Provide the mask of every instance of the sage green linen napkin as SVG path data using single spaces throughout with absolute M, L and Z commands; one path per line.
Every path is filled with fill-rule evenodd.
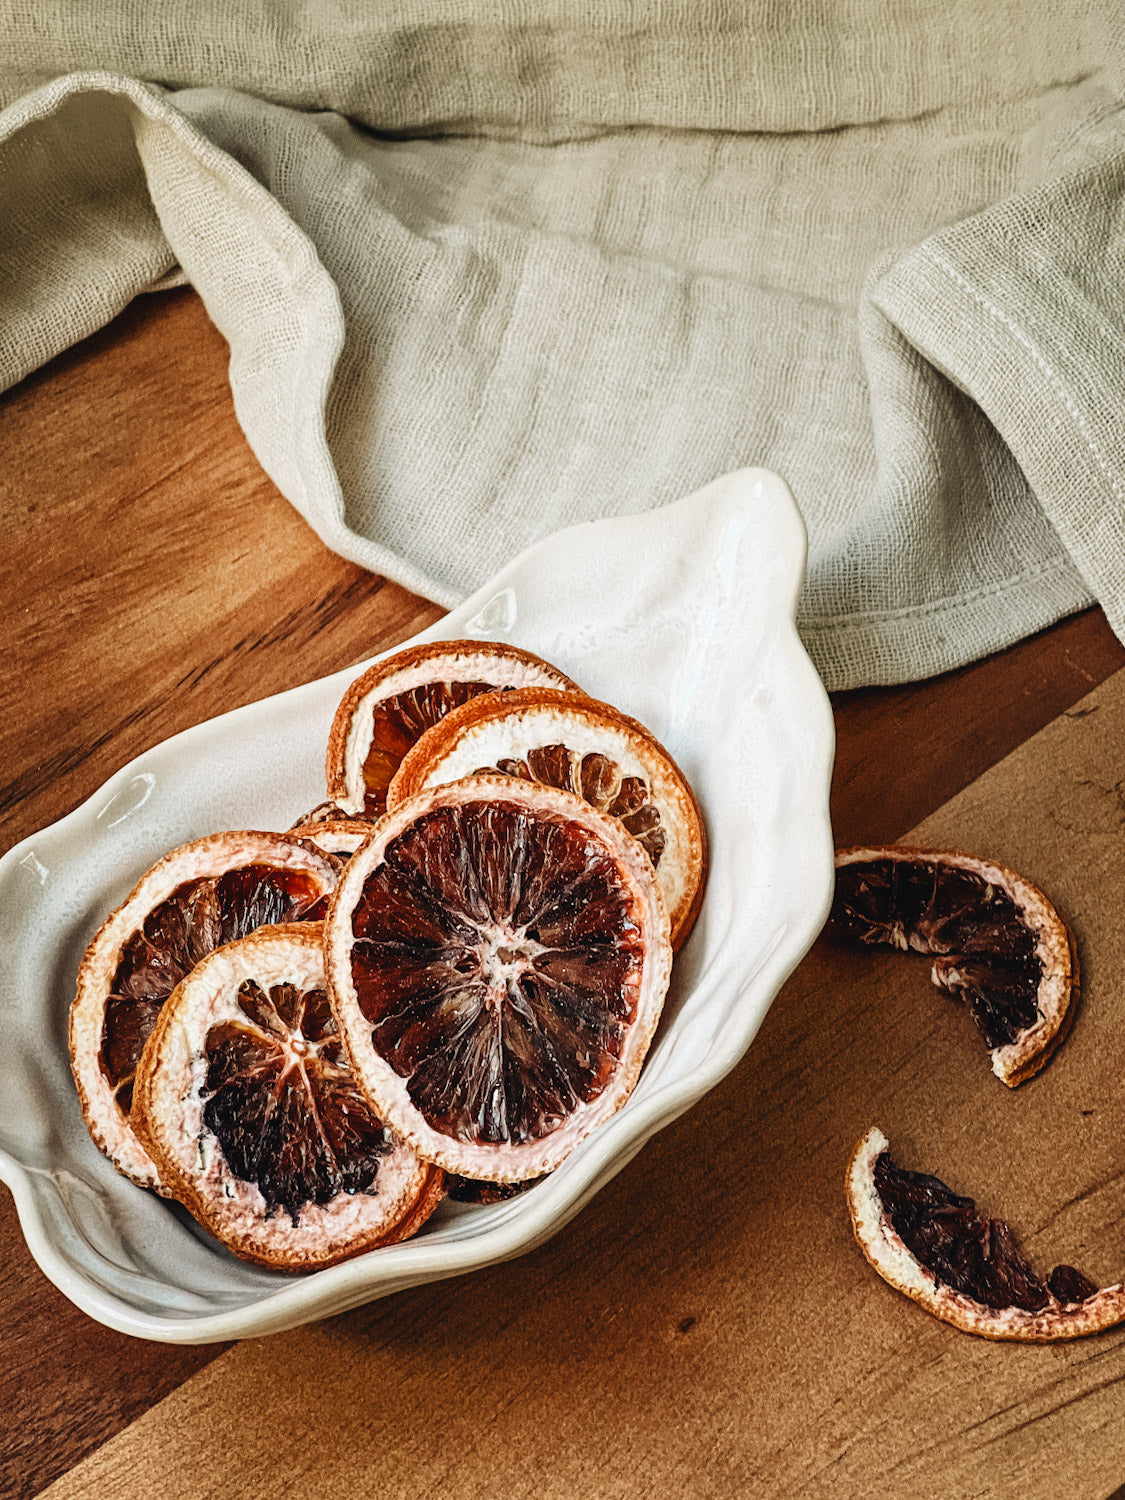
M 799 623 L 810 652 L 831 688 L 927 676 L 1015 640 L 1097 597 L 1125 638 L 1125 448 L 1114 422 L 1125 395 L 1125 66 L 1117 7 L 1070 3 L 877 5 L 871 0 L 802 8 L 718 0 L 634 0 L 626 6 L 398 0 L 392 5 L 248 3 L 11 3 L 0 6 L 0 254 L 0 386 L 13 383 L 181 267 L 231 345 L 231 383 L 239 418 L 261 463 L 331 548 L 450 605 L 528 542 L 570 522 L 660 505 L 742 464 L 766 463 L 787 477 L 809 526 L 811 558 Z

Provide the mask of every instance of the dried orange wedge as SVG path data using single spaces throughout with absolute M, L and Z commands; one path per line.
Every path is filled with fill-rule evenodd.
M 1048 1343 L 1093 1334 L 1125 1321 L 1125 1287 L 1119 1284 L 1101 1290 L 1076 1268 L 1060 1264 L 1043 1279 L 1023 1256 L 1007 1223 L 982 1215 L 971 1198 L 957 1195 L 936 1177 L 901 1169 L 891 1160 L 887 1138 L 874 1127 L 863 1136 L 849 1164 L 845 1187 L 855 1237 L 868 1260 L 883 1279 L 938 1317 L 965 1331 L 995 1339 Z
M 157 1171 L 135 1135 L 129 1117 L 135 1069 L 165 999 L 195 963 L 213 949 L 267 924 L 320 919 L 325 899 L 336 883 L 340 862 L 285 835 L 265 832 L 224 832 L 174 849 L 147 872 L 123 903 L 107 918 L 88 948 L 79 971 L 76 996 L 69 1017 L 70 1056 L 85 1122 L 96 1144 L 122 1172 L 141 1185 L 163 1191 Z
M 569 791 L 616 819 L 637 839 L 655 866 L 671 922 L 673 948 L 678 948 L 687 937 L 702 900 L 706 857 L 703 826 L 693 792 L 673 759 L 644 726 L 609 705 L 579 695 L 538 688 L 480 697 L 452 711 L 422 737 L 405 758 L 388 791 L 389 808 L 425 788 L 476 774 L 497 772 Z
M 373 665 L 350 685 L 335 714 L 330 733 L 326 761 L 327 791 L 342 815 L 377 817 L 384 809 L 387 789 L 404 755 L 422 734 L 452 709 L 478 695 L 534 685 L 578 691 L 571 679 L 532 653 L 502 643 L 463 641 L 438 642 L 406 649 Z
M 663 1006 L 671 965 L 668 919 L 651 864 L 639 845 L 618 823 L 566 791 L 491 775 L 429 789 L 389 811 L 348 866 L 329 908 L 325 934 L 326 968 L 333 1005 L 357 1079 L 379 1114 L 425 1158 L 462 1177 L 493 1182 L 519 1182 L 554 1169 L 587 1134 L 619 1110 L 634 1087 Z
M 836 887 L 829 928 L 839 937 L 865 944 L 887 944 L 933 956 L 931 975 L 934 984 L 964 1001 L 991 1051 L 993 1073 L 1013 1088 L 1043 1068 L 1069 1029 L 1078 997 L 1078 955 L 1069 930 L 1041 889 L 999 864 L 959 852 L 890 846 L 837 851 Z
M 325 1267 L 369 1249 L 404 1239 L 422 1225 L 444 1193 L 444 1177 L 387 1130 L 354 1085 L 326 995 L 320 924 L 275 926 L 211 952 L 178 984 L 162 1010 L 138 1065 L 133 1105 L 133 1125 L 164 1182 L 205 1228 L 239 1257 L 282 1271 L 307 1271 Z

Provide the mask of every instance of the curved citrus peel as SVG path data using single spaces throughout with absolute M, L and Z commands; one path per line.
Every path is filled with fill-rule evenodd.
M 495 1182 L 518 1182 L 553 1170 L 587 1135 L 621 1108 L 635 1084 L 661 1012 L 672 964 L 667 913 L 648 857 L 621 825 L 567 792 L 501 776 L 484 776 L 428 789 L 387 813 L 349 864 L 330 906 L 325 928 L 326 968 L 332 1002 L 357 1080 L 379 1114 L 426 1159 L 461 1177 Z
M 286 830 L 289 834 L 298 828 L 305 829 L 325 823 L 349 819 L 349 815 L 333 801 L 325 800 L 300 815 Z
M 1023 1259 L 1006 1224 L 979 1216 L 971 1199 L 959 1199 L 937 1179 L 904 1172 L 889 1161 L 889 1143 L 881 1131 L 872 1126 L 860 1140 L 848 1166 L 845 1186 L 854 1234 L 866 1258 L 883 1279 L 936 1316 L 966 1332 L 993 1339 L 1042 1343 L 1066 1340 L 1096 1333 L 1125 1321 L 1125 1288 L 1120 1283 L 1100 1290 L 1072 1268 L 1060 1266 L 1044 1282 Z M 876 1183 L 881 1158 L 885 1169 L 900 1178 L 920 1182 L 919 1192 L 938 1199 L 949 1197 L 941 1217 L 947 1224 L 953 1212 L 973 1225 L 963 1242 L 959 1262 L 986 1266 L 994 1281 L 999 1277 L 1023 1288 L 1024 1300 L 1041 1303 L 1040 1307 L 993 1306 L 949 1284 L 912 1253 L 893 1222 Z
M 288 836 L 313 845 L 323 852 L 344 860 L 351 857 L 372 832 L 372 824 L 368 821 L 340 817 L 296 824 L 289 831 Z
M 1041 889 L 1004 866 L 963 852 L 887 846 L 843 849 L 836 852 L 837 884 L 829 926 L 839 935 L 864 944 L 886 944 L 931 955 L 933 984 L 967 1001 L 974 1020 L 989 1044 L 994 1074 L 1013 1088 L 1040 1071 L 1069 1032 L 1077 1002 L 1079 983 L 1078 955 L 1071 933 Z
M 500 643 L 463 640 L 435 642 L 406 649 L 375 663 L 350 685 L 338 707 L 330 731 L 326 759 L 327 792 L 343 815 L 376 817 L 384 810 L 386 790 L 407 749 L 447 712 L 475 695 L 537 685 L 578 692 L 576 685 L 559 670 L 528 651 Z
M 157 1171 L 138 1139 L 120 1100 L 127 1097 L 133 1070 L 163 1002 L 187 969 L 222 937 L 224 926 L 236 937 L 266 921 L 293 920 L 300 908 L 312 912 L 336 883 L 340 862 L 288 836 L 271 832 L 241 831 L 215 834 L 172 850 L 145 873 L 124 902 L 109 915 L 92 940 L 79 969 L 76 995 L 69 1014 L 69 1055 L 84 1118 L 94 1143 L 137 1185 L 165 1192 Z M 253 881 L 245 892 L 233 893 L 243 902 L 239 909 L 216 914 L 206 900 L 208 883 L 227 879 L 239 885 L 238 872 L 250 867 L 278 874 L 280 891 L 261 890 Z M 147 965 L 147 974 L 123 976 L 131 955 Z M 145 922 L 162 930 L 144 936 Z M 168 903 L 166 924 L 158 919 L 164 903 Z M 196 896 L 178 900 L 193 885 Z M 114 995 L 115 981 L 125 993 Z
M 389 1137 L 357 1092 L 327 1007 L 320 924 L 274 926 L 211 952 L 182 980 L 164 1006 L 138 1067 L 133 1106 L 133 1125 L 169 1189 L 199 1222 L 240 1258 L 288 1272 L 322 1269 L 369 1249 L 406 1239 L 424 1223 L 444 1193 L 443 1174 L 422 1162 L 402 1141 Z
M 502 773 L 572 792 L 622 823 L 652 859 L 670 917 L 673 949 L 683 945 L 703 899 L 706 847 L 702 819 L 690 785 L 669 753 L 642 724 L 609 705 L 577 694 L 533 687 L 477 697 L 448 713 L 408 751 L 387 792 L 389 809 L 427 787 L 477 774 Z

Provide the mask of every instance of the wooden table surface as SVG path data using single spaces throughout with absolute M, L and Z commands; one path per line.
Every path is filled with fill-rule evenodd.
M 226 348 L 192 292 L 180 291 L 138 300 L 108 328 L 0 398 L 0 504 L 6 544 L 0 557 L 6 651 L 0 843 L 4 849 L 72 809 L 128 759 L 192 723 L 347 665 L 410 635 L 439 616 L 436 607 L 331 555 L 262 473 L 235 421 L 225 374 Z M 1125 663 L 1125 651 L 1093 609 L 994 657 L 928 683 L 840 694 L 835 700 L 838 747 L 832 806 L 838 844 L 887 841 L 899 836 Z M 222 1347 L 170 1348 L 127 1339 L 87 1319 L 43 1278 L 24 1246 L 10 1195 L 0 1197 L 0 1494 L 34 1496 L 222 1352 Z

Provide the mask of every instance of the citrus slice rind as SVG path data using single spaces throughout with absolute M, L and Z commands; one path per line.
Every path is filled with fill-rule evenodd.
M 387 813 L 350 863 L 330 904 L 325 927 L 326 968 L 332 1002 L 357 1080 L 381 1116 L 426 1159 L 461 1177 L 515 1183 L 553 1170 L 589 1133 L 619 1110 L 634 1087 L 664 1004 L 671 964 L 668 918 L 652 868 L 642 849 L 620 824 L 565 791 L 490 775 L 428 789 Z
M 670 918 L 673 947 L 678 948 L 687 937 L 702 900 L 706 858 L 705 838 L 700 813 L 690 786 L 672 757 L 644 726 L 611 706 L 580 695 L 533 687 L 499 695 L 482 695 L 455 709 L 424 734 L 405 757 L 388 790 L 388 808 L 427 787 L 473 775 L 500 772 L 570 791 L 619 821 L 641 843 L 654 864 Z
M 355 819 L 337 818 L 297 824 L 290 829 L 287 836 L 312 844 L 323 852 L 341 859 L 349 859 L 372 833 L 371 822 Z
M 409 648 L 374 664 L 351 684 L 338 707 L 330 731 L 326 759 L 327 793 L 345 815 L 378 816 L 383 810 L 386 789 L 405 752 L 446 712 L 478 694 L 536 685 L 578 692 L 574 683 L 563 673 L 530 652 L 503 643 L 464 641 L 437 642 Z
M 340 862 L 283 834 L 240 830 L 216 834 L 173 849 L 145 873 L 126 900 L 109 915 L 90 943 L 80 967 L 68 1025 L 71 1065 L 85 1122 L 96 1145 L 137 1185 L 165 1192 L 156 1169 L 137 1138 L 126 1109 L 129 1080 L 165 997 L 195 960 L 214 944 L 177 918 L 174 935 L 186 950 L 178 959 L 144 936 L 145 924 L 180 892 L 210 881 L 238 878 L 237 871 L 261 868 L 279 874 L 281 885 L 295 888 L 273 899 L 267 889 L 258 900 L 253 889 L 247 893 L 250 906 L 242 915 L 253 928 L 265 921 L 292 920 L 302 907 L 312 912 L 336 884 Z M 147 996 L 144 984 L 127 986 L 138 994 L 115 997 L 114 986 L 131 946 L 148 946 L 147 957 L 159 972 L 153 995 Z M 212 935 L 222 940 L 227 923 L 208 919 Z
M 880 1161 L 902 1177 L 913 1178 L 920 1174 L 903 1173 L 890 1162 L 888 1138 L 874 1126 L 861 1139 L 849 1163 L 845 1186 L 854 1235 L 868 1261 L 886 1282 L 914 1300 L 932 1314 L 966 1332 L 993 1339 L 1041 1343 L 1060 1341 L 1096 1333 L 1125 1321 L 1125 1286 L 1118 1284 L 1098 1290 L 1071 1267 L 1056 1267 L 1046 1282 L 1039 1278 L 1015 1247 L 1006 1224 L 981 1219 L 977 1235 L 988 1237 L 990 1250 L 1003 1238 L 1013 1263 L 1008 1278 L 1033 1293 L 1022 1300 L 1042 1303 L 1039 1307 L 993 1306 L 944 1282 L 910 1250 L 893 1222 L 876 1183 Z M 935 1178 L 922 1181 L 976 1212 L 971 1200 L 959 1200 Z M 1049 1288 L 1052 1282 L 1062 1290 L 1069 1281 L 1078 1300 L 1063 1301 Z
M 933 956 L 932 978 L 939 988 L 968 999 L 974 1019 L 988 1041 L 994 1074 L 1009 1087 L 1017 1087 L 1045 1066 L 1070 1029 L 1079 993 L 1078 955 L 1072 934 L 1041 889 L 1003 865 L 961 852 L 890 846 L 842 849 L 836 852 L 837 888 L 829 924 L 834 931 L 862 943 L 888 944 Z M 960 871 L 976 888 L 946 897 L 947 908 L 921 924 L 886 909 L 886 891 L 877 890 L 878 881 L 899 880 L 903 869 L 921 872 L 925 881 L 956 880 Z M 990 1005 L 989 984 L 997 984 L 1011 996 L 1012 1017 L 1007 1019 Z M 1021 951 L 1017 924 L 1027 935 Z
M 308 1272 L 412 1235 L 444 1194 L 443 1176 L 383 1128 L 356 1091 L 327 1005 L 320 925 L 274 927 L 212 951 L 183 979 L 165 1005 L 141 1059 L 133 1105 L 134 1126 L 170 1190 L 201 1224 L 239 1257 L 279 1270 Z
M 333 800 L 324 800 L 305 812 L 294 821 L 286 831 L 291 834 L 297 828 L 308 828 L 327 822 L 347 820 L 349 816 Z

